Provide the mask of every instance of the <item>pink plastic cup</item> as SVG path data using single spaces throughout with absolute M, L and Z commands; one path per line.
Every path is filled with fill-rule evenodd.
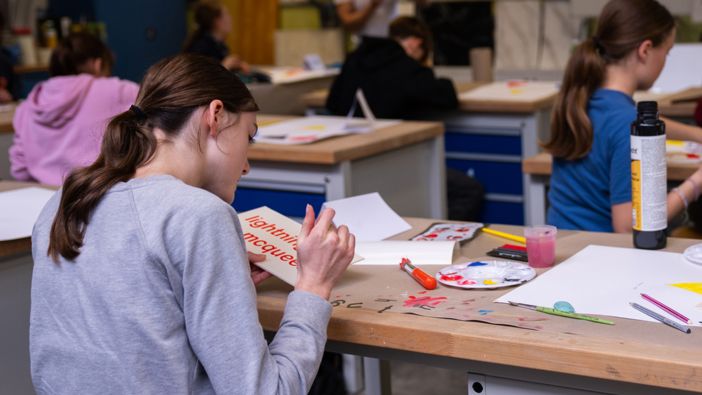
M 557 231 L 556 227 L 548 225 L 541 225 L 537 226 L 525 227 L 524 232 L 527 246 L 528 262 L 531 267 L 538 268 L 543 268 L 552 266 L 555 262 L 555 248 Z

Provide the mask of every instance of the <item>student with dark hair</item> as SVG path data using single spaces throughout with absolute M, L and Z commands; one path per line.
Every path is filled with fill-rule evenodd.
M 184 52 L 198 54 L 216 59 L 226 68 L 233 71 L 240 71 L 247 73 L 251 70 L 247 63 L 240 60 L 238 56 L 231 55 L 225 41 L 227 35 L 231 32 L 232 26 L 231 17 L 227 8 L 218 0 L 199 0 L 194 7 L 194 18 L 197 25 L 196 29 L 187 40 L 184 46 Z
M 569 60 L 551 119 L 551 137 L 544 146 L 554 157 L 547 222 L 560 228 L 624 233 L 632 231 L 632 194 L 630 148 L 630 127 L 636 116 L 636 107 L 632 96 L 635 91 L 649 89 L 660 74 L 675 37 L 675 22 L 669 11 L 655 0 L 612 0 L 606 4 L 600 15 L 595 35 L 578 46 Z M 698 170 L 667 197 L 668 218 L 682 211 L 688 202 L 698 199 L 702 185 L 702 170 Z M 699 140 L 702 134 L 699 129 L 666 119 L 667 133 L 672 139 Z
M 346 115 L 354 105 L 356 90 L 361 89 L 375 115 L 381 118 L 390 118 L 413 119 L 436 110 L 448 110 L 457 108 L 458 103 L 455 88 L 450 80 L 435 77 L 432 69 L 427 66 L 432 49 L 431 35 L 426 25 L 414 17 L 400 17 L 390 24 L 390 38 L 363 37 L 359 48 L 348 55 L 341 72 L 332 85 L 326 105 L 331 114 Z M 355 115 L 361 115 L 360 106 L 356 106 Z
M 237 77 L 213 60 L 201 56 L 184 54 L 157 63 L 148 70 L 134 105 L 109 121 L 98 158 L 90 166 L 73 171 L 39 216 L 32 237 L 34 268 L 32 280 L 30 328 L 31 377 L 38 394 L 114 393 L 131 394 L 197 394 L 226 393 L 259 394 L 304 394 L 309 390 L 323 354 L 332 307 L 326 299 L 354 256 L 355 239 L 346 226 L 333 227 L 334 210 L 324 210 L 315 221 L 314 210 L 308 205 L 297 244 L 298 279 L 294 291 L 289 294 L 280 326 L 270 345 L 266 341 L 257 315 L 255 286 L 270 275 L 250 264 L 265 257 L 247 253 L 239 219 L 231 205 L 239 178 L 248 172 L 247 150 L 257 131 L 256 116 L 257 106 L 249 91 Z
M 74 33 L 62 40 L 52 54 L 49 67 L 50 79 L 37 84 L 26 99 L 18 106 L 13 120 L 14 132 L 14 141 L 9 151 L 12 176 L 17 180 L 38 182 L 49 185 L 60 185 L 68 172 L 77 167 L 88 165 L 97 157 L 103 132 L 109 118 L 128 108 L 137 96 L 138 84 L 109 76 L 113 61 L 111 53 L 105 44 L 94 36 L 86 33 Z

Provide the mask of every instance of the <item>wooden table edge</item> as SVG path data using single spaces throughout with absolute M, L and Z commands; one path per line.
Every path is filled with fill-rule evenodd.
M 414 325 L 407 328 L 406 342 L 400 343 L 394 341 L 398 336 L 385 336 L 386 333 L 398 331 L 398 325 L 384 324 L 377 312 L 354 309 L 351 314 L 340 309 L 334 311 L 328 327 L 328 340 L 396 350 L 419 353 L 428 355 L 513 366 L 592 378 L 690 391 L 702 391 L 702 362 L 695 366 L 690 363 L 662 361 L 658 358 L 642 358 L 651 348 L 650 344 L 632 344 L 639 350 L 637 354 L 623 353 L 619 350 L 613 350 L 603 344 L 593 350 L 590 344 L 582 344 L 565 348 L 561 345 L 551 344 L 544 340 L 531 339 L 536 332 L 526 329 L 493 325 L 477 322 L 464 322 L 466 338 L 437 330 L 426 329 L 422 324 L 429 327 L 434 320 L 445 321 L 437 318 L 409 315 Z M 280 300 L 258 297 L 258 309 L 261 322 L 265 330 L 276 331 L 283 314 Z M 446 346 L 430 348 L 423 345 L 422 338 L 444 337 Z M 570 337 L 575 341 L 584 339 L 581 335 L 560 333 L 557 336 Z M 490 334 L 503 331 L 511 333 L 497 337 Z M 583 361 L 583 366 L 575 366 L 572 361 Z M 534 358 L 535 355 L 547 355 L 542 359 Z M 543 333 L 544 337 L 554 334 Z

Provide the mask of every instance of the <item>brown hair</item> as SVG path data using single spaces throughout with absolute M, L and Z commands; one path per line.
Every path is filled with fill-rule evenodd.
M 87 61 L 94 59 L 101 59 L 103 72 L 109 75 L 113 62 L 113 57 L 111 52 L 107 46 L 97 37 L 88 33 L 71 33 L 59 42 L 58 46 L 52 52 L 49 65 L 49 73 L 51 77 L 56 76 L 75 75 L 85 71 L 84 68 Z
M 551 136 L 549 141 L 542 146 L 554 156 L 570 160 L 582 158 L 589 153 L 593 140 L 592 124 L 587 113 L 588 102 L 594 92 L 604 81 L 607 65 L 616 63 L 626 57 L 645 40 L 651 40 L 654 47 L 660 45 L 671 33 L 675 26 L 674 19 L 668 10 L 655 0 L 611 0 L 604 7 L 599 17 L 595 35 L 582 43 L 575 49 L 567 65 L 559 94 L 555 103 L 551 119 Z
M 92 212 L 106 192 L 117 183 L 131 179 L 137 169 L 150 161 L 158 145 L 152 130 L 157 127 L 169 136 L 176 136 L 196 109 L 207 105 L 213 100 L 218 99 L 222 101 L 226 110 L 233 113 L 258 111 L 258 107 L 247 88 L 235 75 L 213 60 L 199 55 L 183 54 L 160 61 L 149 68 L 141 85 L 134 108 L 117 115 L 108 123 L 102 142 L 100 154 L 94 163 L 87 167 L 75 170 L 69 175 L 64 183 L 60 204 L 51 229 L 48 254 L 57 262 L 59 254 L 70 261 L 78 256 L 83 243 L 83 238 Z
M 428 26 L 423 22 L 415 17 L 403 16 L 397 18 L 390 24 L 389 31 L 389 36 L 394 39 L 404 39 L 410 37 L 415 37 L 422 40 L 423 57 L 418 61 L 421 63 L 425 63 L 433 50 L 432 34 Z
M 193 17 L 197 26 L 195 31 L 191 34 L 184 45 L 184 49 L 187 50 L 197 38 L 212 31 L 214 27 L 216 20 L 222 16 L 223 8 L 223 4 L 218 0 L 200 0 L 194 5 L 193 12 Z

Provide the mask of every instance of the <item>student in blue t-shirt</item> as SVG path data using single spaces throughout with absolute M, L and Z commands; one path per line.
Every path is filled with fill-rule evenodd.
M 602 10 L 595 35 L 578 46 L 569 61 L 551 121 L 551 139 L 543 146 L 554 156 L 547 222 L 560 228 L 624 233 L 632 230 L 630 142 L 630 127 L 636 116 L 635 102 L 632 98 L 634 91 L 650 88 L 660 74 L 675 37 L 675 22 L 669 11 L 655 0 L 611 0 Z M 668 218 L 674 216 L 699 197 L 702 184 L 702 170 L 698 170 L 668 196 Z M 665 119 L 668 135 L 676 139 L 701 141 L 702 129 Z

